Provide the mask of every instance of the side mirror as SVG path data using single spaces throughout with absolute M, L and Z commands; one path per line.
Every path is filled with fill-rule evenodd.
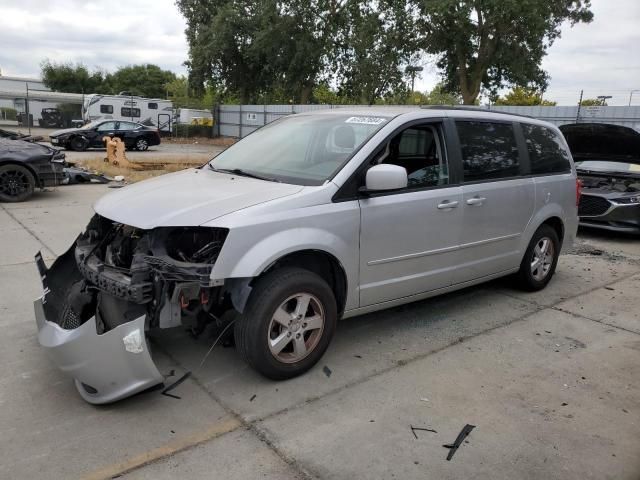
M 397 165 L 387 164 L 381 164 L 371 167 L 366 174 L 366 186 L 363 193 L 370 192 L 396 190 L 406 188 L 408 183 L 408 178 L 406 168 Z

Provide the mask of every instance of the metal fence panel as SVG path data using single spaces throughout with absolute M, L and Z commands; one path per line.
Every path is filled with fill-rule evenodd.
M 609 123 L 630 127 L 640 131 L 640 106 L 595 106 L 591 107 L 565 106 L 479 106 L 478 109 L 525 115 L 547 121 L 557 125 L 579 122 Z M 216 119 L 219 135 L 242 138 L 262 126 L 288 115 L 326 109 L 349 108 L 368 108 L 368 105 L 282 105 L 220 105 L 218 111 L 220 117 Z M 384 105 L 375 108 L 402 108 L 413 109 L 421 107 L 408 105 Z

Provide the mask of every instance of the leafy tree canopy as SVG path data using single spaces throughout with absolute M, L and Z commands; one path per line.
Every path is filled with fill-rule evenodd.
M 113 73 L 108 73 L 99 69 L 91 71 L 83 64 L 63 63 L 52 62 L 47 59 L 41 63 L 41 73 L 43 82 L 47 87 L 55 91 L 77 93 L 93 93 L 116 94 L 122 91 L 127 91 L 137 95 L 154 98 L 165 98 L 167 90 L 165 86 L 176 79 L 176 75 L 169 71 L 163 70 L 158 66 L 150 64 L 140 65 L 133 65 L 120 68 Z
M 607 105 L 606 101 L 599 99 L 583 99 L 580 103 L 581 106 L 605 106 Z
M 243 103 L 279 100 L 284 102 L 305 103 L 313 100 L 314 87 L 330 81 L 336 83 L 341 97 L 360 102 L 373 103 L 379 96 L 404 85 L 404 67 L 418 47 L 414 7 L 406 0 L 380 0 L 376 2 L 365 2 L 361 0 L 261 0 L 177 0 L 177 5 L 187 21 L 190 81 L 196 90 L 202 90 L 207 82 L 213 82 L 223 89 L 237 92 Z
M 61 92 L 74 93 L 103 93 L 102 88 L 104 80 L 104 73 L 100 70 L 89 71 L 87 67 L 80 63 L 58 63 L 45 59 L 41 64 L 41 76 L 44 84 L 52 90 Z
M 122 67 L 111 74 L 106 74 L 104 83 L 111 93 L 117 94 L 122 91 L 126 91 L 132 94 L 150 98 L 164 98 L 167 92 L 166 85 L 176 79 L 176 75 L 172 71 L 163 70 L 156 65 L 150 64 L 133 65 Z
M 533 88 L 523 87 L 516 87 L 503 97 L 498 97 L 494 105 L 517 106 L 555 106 L 556 102 L 545 100 L 542 98 L 542 94 Z
M 495 92 L 506 85 L 523 85 L 532 84 L 543 90 L 548 84 L 548 76 L 541 66 L 541 62 L 548 49 L 559 36 L 564 22 L 574 25 L 579 22 L 590 22 L 593 17 L 590 0 L 416 0 L 420 13 L 420 29 L 425 38 L 424 48 L 427 53 L 436 55 L 447 89 L 461 92 L 465 104 L 473 104 L 483 89 Z

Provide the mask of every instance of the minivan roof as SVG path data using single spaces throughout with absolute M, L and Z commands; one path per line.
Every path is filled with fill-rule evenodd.
M 492 111 L 481 108 L 458 106 L 382 106 L 361 107 L 355 106 L 353 107 L 335 107 L 319 110 L 314 110 L 298 113 L 298 115 L 373 115 L 392 117 L 421 113 L 424 118 L 440 117 L 461 118 L 473 118 L 484 119 L 507 120 L 549 125 L 548 122 L 542 121 L 528 116 L 516 114 Z

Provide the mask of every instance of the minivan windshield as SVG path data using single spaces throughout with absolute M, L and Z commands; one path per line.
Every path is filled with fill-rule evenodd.
M 383 126 L 387 123 L 390 117 L 378 116 L 305 114 L 286 117 L 266 125 L 235 144 L 214 158 L 209 165 L 216 170 L 270 180 L 301 185 L 321 185 L 343 167 L 355 151 Z

